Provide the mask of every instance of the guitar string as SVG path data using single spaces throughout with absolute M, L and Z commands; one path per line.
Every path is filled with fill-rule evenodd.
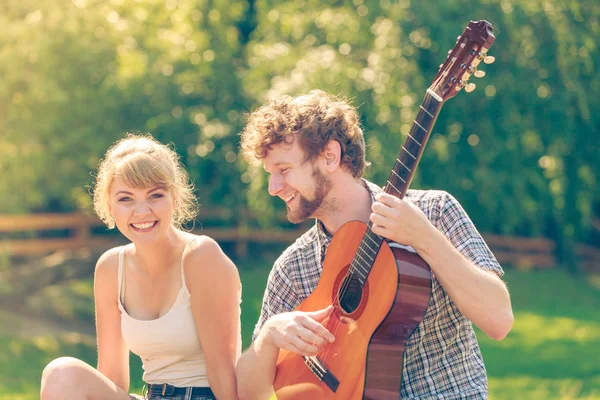
M 344 325 L 341 320 L 344 313 L 341 308 L 337 317 L 334 309 L 333 316 L 334 320 L 328 324 L 327 328 L 335 337 L 339 332 L 339 327 Z M 348 275 L 352 274 L 353 264 L 356 271 L 358 268 L 363 267 L 358 259 L 354 259 L 345 278 L 340 291 L 342 298 L 345 294 L 351 278 Z M 363 239 L 357 250 L 356 254 L 359 255 L 361 251 L 374 262 L 375 262 L 374 258 L 365 251 L 364 246 L 367 246 L 374 256 L 376 251 Z M 322 360 L 327 359 L 333 346 L 330 342 L 324 347 L 326 348 L 317 354 L 322 354 Z M 363 235 L 377 245 L 377 242 L 369 235 L 373 234 L 379 236 L 369 230 Z M 359 256 L 362 261 L 368 264 L 366 260 L 361 256 Z M 366 285 L 366 280 L 367 276 L 363 275 Z M 366 275 L 367 271 L 363 270 Z

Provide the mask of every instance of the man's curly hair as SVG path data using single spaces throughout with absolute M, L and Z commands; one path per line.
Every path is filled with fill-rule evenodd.
M 306 152 L 306 161 L 311 160 L 318 156 L 330 140 L 336 140 L 341 145 L 341 165 L 345 168 L 355 177 L 362 177 L 365 168 L 368 164 L 365 159 L 365 144 L 364 137 L 356 110 L 346 101 L 333 96 L 321 90 L 313 90 L 307 94 L 294 98 L 289 96 L 285 96 L 271 101 L 250 114 L 246 126 L 241 134 L 241 148 L 243 156 L 252 164 L 259 164 L 266 156 L 268 151 L 274 145 L 284 142 L 290 144 L 297 138 L 301 147 Z

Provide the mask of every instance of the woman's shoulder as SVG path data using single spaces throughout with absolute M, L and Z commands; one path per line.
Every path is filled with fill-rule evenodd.
M 96 263 L 95 272 L 94 276 L 96 281 L 100 280 L 101 281 L 109 280 L 112 281 L 111 277 L 116 277 L 118 271 L 119 255 L 124 246 L 119 246 L 110 249 L 104 252 L 99 258 Z
M 227 258 L 227 257 L 216 240 L 206 235 L 188 234 L 190 235 L 187 239 L 189 245 L 184 254 L 184 259 L 193 259 L 196 261 L 201 261 L 205 259 L 209 259 L 216 258 L 218 262 L 221 258 Z
M 193 275 L 209 275 L 212 277 L 218 276 L 224 278 L 239 280 L 238 272 L 235 265 L 223 251 L 217 241 L 208 236 L 202 235 L 194 235 L 193 242 L 189 245 L 189 249 L 184 253 L 184 267 L 187 273 Z

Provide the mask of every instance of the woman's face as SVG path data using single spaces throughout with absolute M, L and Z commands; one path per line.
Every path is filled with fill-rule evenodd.
M 166 235 L 172 225 L 175 202 L 171 193 L 166 187 L 158 185 L 146 188 L 134 188 L 126 185 L 118 176 L 112 183 L 110 191 L 110 209 L 116 225 L 120 232 L 130 240 L 135 243 L 152 242 Z

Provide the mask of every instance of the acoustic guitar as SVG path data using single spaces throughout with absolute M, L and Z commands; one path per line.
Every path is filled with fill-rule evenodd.
M 357 221 L 345 223 L 336 233 L 328 247 L 320 280 L 314 292 L 296 308 L 301 311 L 319 310 L 333 304 L 334 310 L 324 325 L 336 338 L 335 342 L 325 346 L 316 356 L 306 357 L 281 349 L 278 359 L 274 387 L 277 399 L 400 399 L 404 348 L 407 341 L 425 314 L 431 294 L 431 274 L 429 266 L 412 248 L 387 242 L 384 238 L 372 232 L 371 226 Z M 486 53 L 495 40 L 491 24 L 486 21 L 471 21 L 457 41 L 426 92 L 417 116 L 405 141 L 384 189 L 387 193 L 403 198 L 408 188 L 435 121 L 444 102 L 464 88 L 468 93 L 476 87 L 468 81 L 471 76 L 482 77 L 485 73 L 477 69 L 479 62 L 490 63 L 495 59 Z

